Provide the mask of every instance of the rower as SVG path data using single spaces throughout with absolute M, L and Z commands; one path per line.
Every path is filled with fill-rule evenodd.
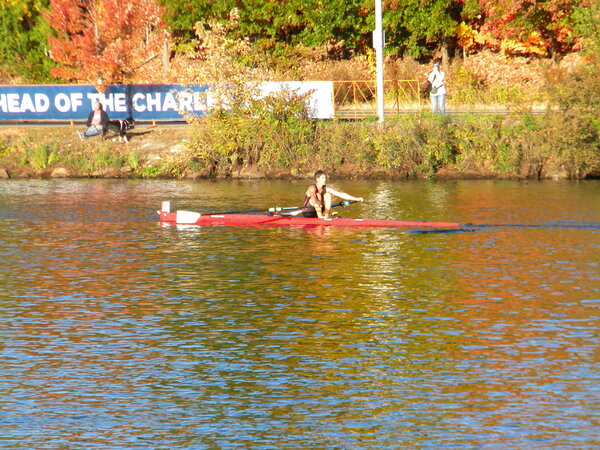
M 324 219 L 331 219 L 331 210 L 333 198 L 338 197 L 344 200 L 363 202 L 363 197 L 355 197 L 344 192 L 338 191 L 331 187 L 326 185 L 327 179 L 327 174 L 322 170 L 317 170 L 314 175 L 314 184 L 310 185 L 306 191 L 305 198 L 302 209 L 302 215 L 305 217 L 316 217 Z

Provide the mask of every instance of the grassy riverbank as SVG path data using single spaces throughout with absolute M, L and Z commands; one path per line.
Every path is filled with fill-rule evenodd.
M 139 125 L 132 131 L 130 143 L 118 143 L 110 133 L 105 140 L 98 138 L 80 141 L 75 132 L 80 126 L 20 126 L 0 129 L 0 178 L 72 177 L 142 178 L 171 177 L 293 178 L 310 176 L 316 168 L 323 168 L 338 176 L 349 177 L 436 178 L 504 178 L 527 179 L 596 177 L 600 172 L 600 145 L 598 125 L 591 116 L 565 113 L 456 116 L 437 116 L 423 113 L 400 116 L 381 125 L 375 122 L 322 122 L 294 116 L 257 118 L 237 115 L 209 117 L 186 125 Z

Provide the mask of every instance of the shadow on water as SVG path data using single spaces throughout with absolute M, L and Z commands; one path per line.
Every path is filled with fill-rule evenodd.
M 600 230 L 600 223 L 594 222 L 567 222 L 561 221 L 559 222 L 553 222 L 538 224 L 496 224 L 464 225 L 474 229 L 487 229 L 502 228 L 525 229 L 566 229 L 589 230 Z
M 453 229 L 441 228 L 417 229 L 408 231 L 407 235 L 408 234 L 415 234 L 419 235 L 430 234 L 457 234 L 468 233 L 478 231 L 472 227 L 460 227 L 458 228 L 451 228 Z
M 410 230 L 407 234 L 457 234 L 491 230 L 500 228 L 505 229 L 537 229 L 541 230 L 560 229 L 591 230 L 600 230 L 600 223 L 594 222 L 549 222 L 551 223 L 539 224 L 466 224 L 456 228 L 449 229 L 445 228 L 421 229 Z

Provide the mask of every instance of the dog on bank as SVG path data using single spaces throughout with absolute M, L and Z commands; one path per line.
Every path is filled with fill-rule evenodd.
M 127 131 L 135 127 L 135 123 L 134 119 L 130 117 L 130 118 L 125 119 L 109 120 L 108 125 L 105 130 L 105 136 L 108 131 L 111 131 L 118 135 L 119 142 L 129 142 L 127 135 Z

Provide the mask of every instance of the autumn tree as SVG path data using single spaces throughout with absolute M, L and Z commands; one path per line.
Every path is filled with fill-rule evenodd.
M 114 0 L 51 0 L 50 10 L 47 15 L 48 21 L 53 30 L 53 35 L 49 38 L 51 58 L 60 65 L 51 71 L 56 76 L 66 80 L 96 82 L 100 74 L 103 82 L 108 84 L 124 82 L 131 78 L 137 69 L 158 55 L 166 37 L 161 25 L 160 10 L 155 0 L 130 0 L 126 2 Z
M 239 27 L 233 32 L 235 37 L 248 39 L 254 47 L 274 54 L 285 53 L 290 47 L 299 46 L 324 49 L 322 53 L 333 58 L 347 58 L 353 54 L 366 53 L 372 48 L 372 32 L 375 26 L 375 0 L 247 0 L 243 1 L 225 0 L 218 2 L 206 0 L 189 1 L 185 0 L 159 0 L 165 10 L 165 20 L 172 33 L 179 38 L 183 48 L 194 39 L 189 34 L 196 22 L 225 24 L 229 18 L 229 12 L 236 6 L 239 17 Z M 418 56 L 429 52 L 440 45 L 448 45 L 455 33 L 462 6 L 462 0 L 389 0 L 384 3 L 384 24 L 386 31 L 388 52 Z
M 574 33 L 575 19 L 575 13 L 579 8 L 590 5 L 589 0 L 478 0 L 484 20 L 478 31 L 485 36 L 484 40 L 487 46 L 513 54 L 535 54 L 555 58 L 574 50 L 578 42 L 578 36 Z

